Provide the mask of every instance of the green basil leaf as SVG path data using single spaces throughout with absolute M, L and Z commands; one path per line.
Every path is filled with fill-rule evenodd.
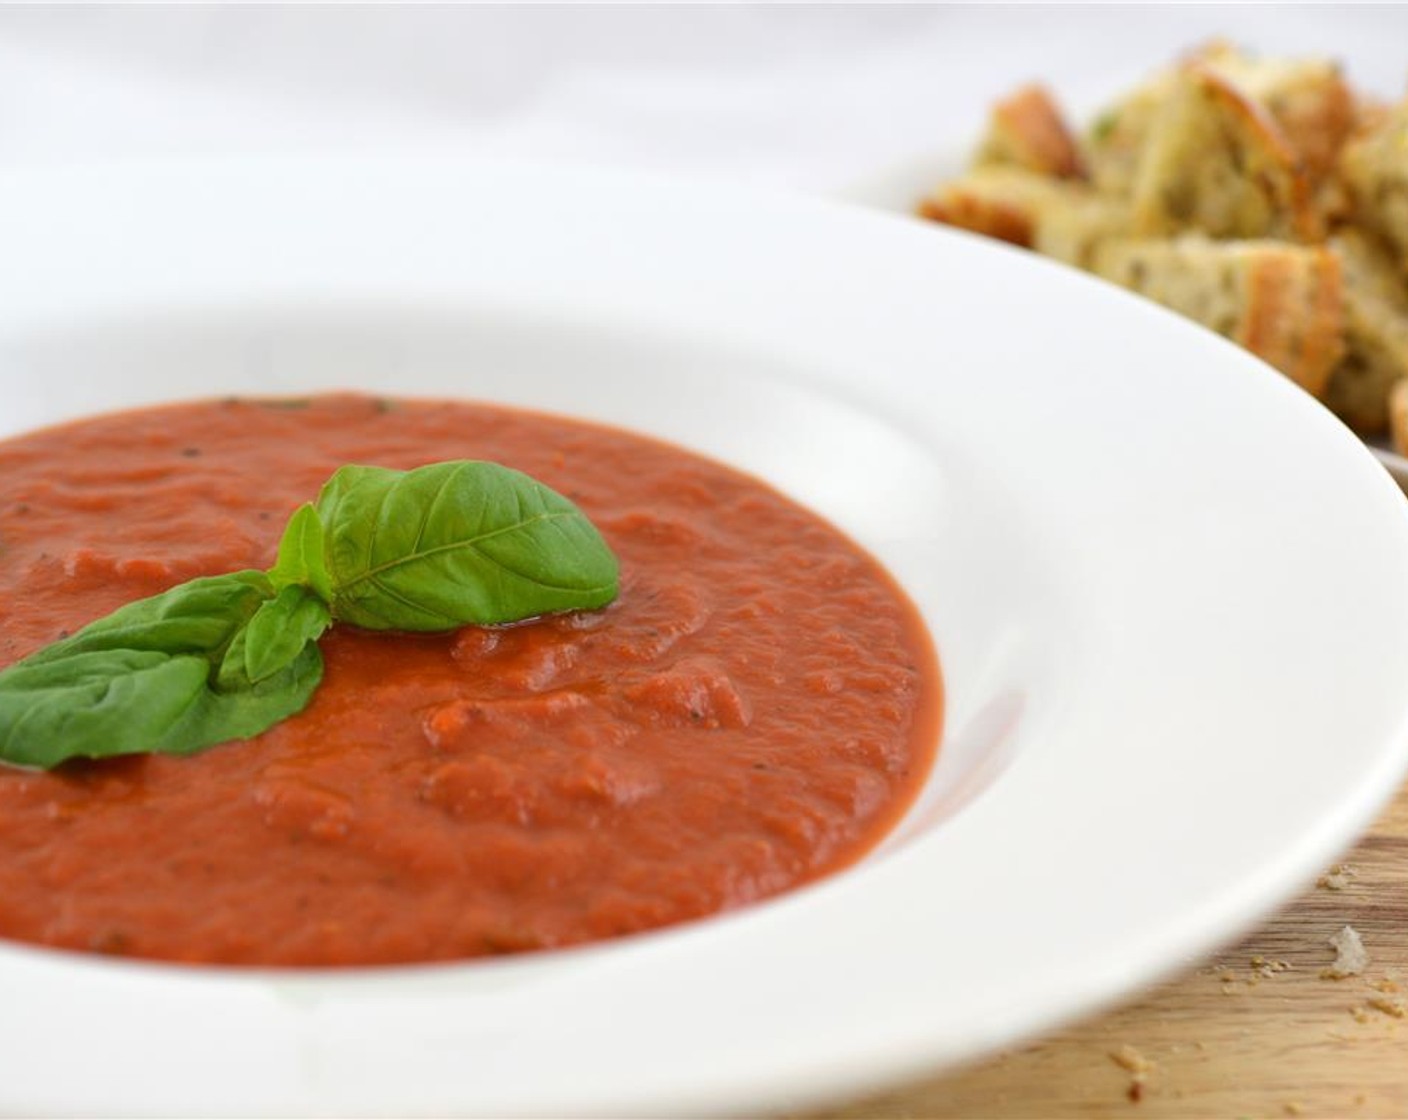
M 322 660 L 316 645 L 307 642 L 293 661 L 263 680 L 227 690 L 217 684 L 217 666 L 268 597 L 269 585 L 262 573 L 244 572 L 192 581 L 157 596 L 128 605 L 71 636 L 0 672 L 0 759 L 17 764 L 49 767 L 74 757 L 95 758 L 146 752 L 185 754 L 225 741 L 250 737 L 304 708 L 321 678 Z
M 332 599 L 331 585 L 324 560 L 324 529 L 317 511 L 312 503 L 305 503 L 292 516 L 286 526 L 280 542 L 276 562 L 267 575 L 277 589 L 292 585 L 302 585 L 312 588 L 326 602 Z
M 113 650 L 146 650 L 172 654 L 193 653 L 217 662 L 234 636 L 274 592 L 269 580 L 262 572 L 246 571 L 195 579 L 160 594 L 127 604 L 101 619 L 29 656 L 20 664 L 35 665 L 68 658 L 77 653 Z
M 238 641 L 245 680 L 252 682 L 262 681 L 294 662 L 306 645 L 316 641 L 331 623 L 328 607 L 310 588 L 290 585 L 281 590 L 276 597 L 262 604 L 242 631 Z M 231 662 L 234 649 L 233 644 L 224 661 Z
M 405 472 L 361 465 L 339 468 L 320 495 L 316 506 L 324 532 L 324 557 L 332 591 L 332 617 L 367 628 L 424 631 L 515 621 L 557 611 L 598 608 L 616 597 L 619 585 L 618 562 L 596 529 L 573 503 L 526 475 L 492 462 L 460 461 L 432 465 Z

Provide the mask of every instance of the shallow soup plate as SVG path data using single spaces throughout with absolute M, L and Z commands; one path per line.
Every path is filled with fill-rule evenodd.
M 1229 344 L 1129 295 L 1020 252 L 847 205 L 562 168 L 411 159 L 151 164 L 0 175 L 0 383 L 3 435 L 101 410 L 185 398 L 346 390 L 512 403 L 649 432 L 751 472 L 824 515 L 886 563 L 924 615 L 941 660 L 947 705 L 938 763 L 911 813 L 871 855 L 847 871 L 764 904 L 672 929 L 577 949 L 462 964 L 334 971 L 183 968 L 0 945 L 0 1045 L 8 1056 L 0 1109 L 13 1113 L 659 1114 L 793 1109 L 964 1061 L 1122 997 L 1230 939 L 1313 877 L 1367 824 L 1402 774 L 1408 738 L 1408 520 L 1400 493 L 1360 443 L 1287 381 Z

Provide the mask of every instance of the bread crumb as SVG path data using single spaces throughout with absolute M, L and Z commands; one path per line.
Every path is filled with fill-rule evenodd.
M 1267 978 L 1283 972 L 1291 970 L 1293 966 L 1289 962 L 1278 959 L 1269 959 L 1259 955 L 1253 957 L 1250 962 L 1252 971 L 1259 977 Z
M 1369 1021 L 1370 1017 L 1368 1010 L 1361 1006 L 1355 1006 L 1350 1009 L 1350 1013 L 1357 1022 L 1361 1023 L 1365 1023 Z
M 1385 978 L 1375 981 L 1370 985 L 1379 992 L 1390 993 L 1398 993 L 1401 989 L 1400 985 L 1393 978 L 1385 977 Z
M 1234 982 L 1236 980 L 1236 976 L 1234 972 L 1230 970 L 1223 970 L 1219 975 L 1219 979 L 1222 983 L 1226 984 Z
M 1126 1096 L 1133 1104 L 1142 1101 L 1147 1080 L 1155 1065 L 1136 1048 L 1126 1043 L 1109 1053 L 1110 1060 L 1130 1074 L 1130 1081 L 1126 1090 Z
M 1351 885 L 1351 881 L 1357 876 L 1357 870 L 1348 864 L 1336 864 L 1324 875 L 1317 880 L 1316 884 L 1318 888 L 1330 891 L 1339 891 L 1347 889 Z
M 1146 1076 L 1152 1068 L 1152 1063 L 1136 1048 L 1128 1044 L 1122 1044 L 1117 1050 L 1110 1052 L 1109 1057 L 1119 1066 L 1132 1074 L 1139 1077 Z
M 1339 979 L 1362 974 L 1369 962 L 1369 957 L 1363 945 L 1360 935 L 1350 925 L 1346 925 L 1329 940 L 1329 944 L 1336 952 L 1336 960 L 1321 973 L 1322 978 Z
M 1288 1101 L 1283 1103 L 1283 1110 L 1286 1115 L 1295 1117 L 1303 1114 L 1303 1107 L 1299 1102 L 1293 1101 Z
M 1368 1007 L 1397 1019 L 1403 1019 L 1408 1016 L 1408 1010 L 1402 1002 L 1382 995 L 1370 996 L 1367 1002 Z

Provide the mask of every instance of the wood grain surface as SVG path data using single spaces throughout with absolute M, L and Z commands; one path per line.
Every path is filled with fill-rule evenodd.
M 1408 790 L 1406 785 L 1368 835 L 1343 859 L 1344 873 L 1323 879 L 1250 936 L 1121 1009 L 1025 1044 L 973 1067 L 807 1116 L 831 1120 L 888 1117 L 1143 1117 L 1408 1117 Z M 1323 974 L 1336 958 L 1328 940 L 1347 924 L 1359 931 L 1370 960 L 1362 975 L 1333 980 Z

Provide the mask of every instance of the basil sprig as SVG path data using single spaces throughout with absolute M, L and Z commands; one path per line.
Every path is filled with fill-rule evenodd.
M 610 602 L 617 593 L 617 563 L 595 528 L 570 501 L 527 476 L 490 462 L 459 461 L 434 464 L 408 473 L 363 465 L 342 467 L 323 488 L 316 505 L 299 510 L 290 526 L 299 539 L 282 552 L 271 577 L 320 589 L 335 618 L 364 628 L 435 631 L 466 625 L 502 623 L 558 611 L 598 607 Z
M 135 753 L 187 754 L 221 742 L 251 737 L 304 708 L 322 678 L 322 660 L 316 641 L 334 621 L 377 630 L 430 631 L 512 622 L 558 611 L 603 607 L 618 595 L 618 562 L 594 526 L 570 501 L 522 473 L 486 461 L 454 461 L 403 472 L 365 465 L 340 467 L 315 501 L 299 508 L 286 525 L 273 568 L 196 579 L 122 608 L 0 672 L 0 761 L 47 768 L 76 757 L 96 758 Z

